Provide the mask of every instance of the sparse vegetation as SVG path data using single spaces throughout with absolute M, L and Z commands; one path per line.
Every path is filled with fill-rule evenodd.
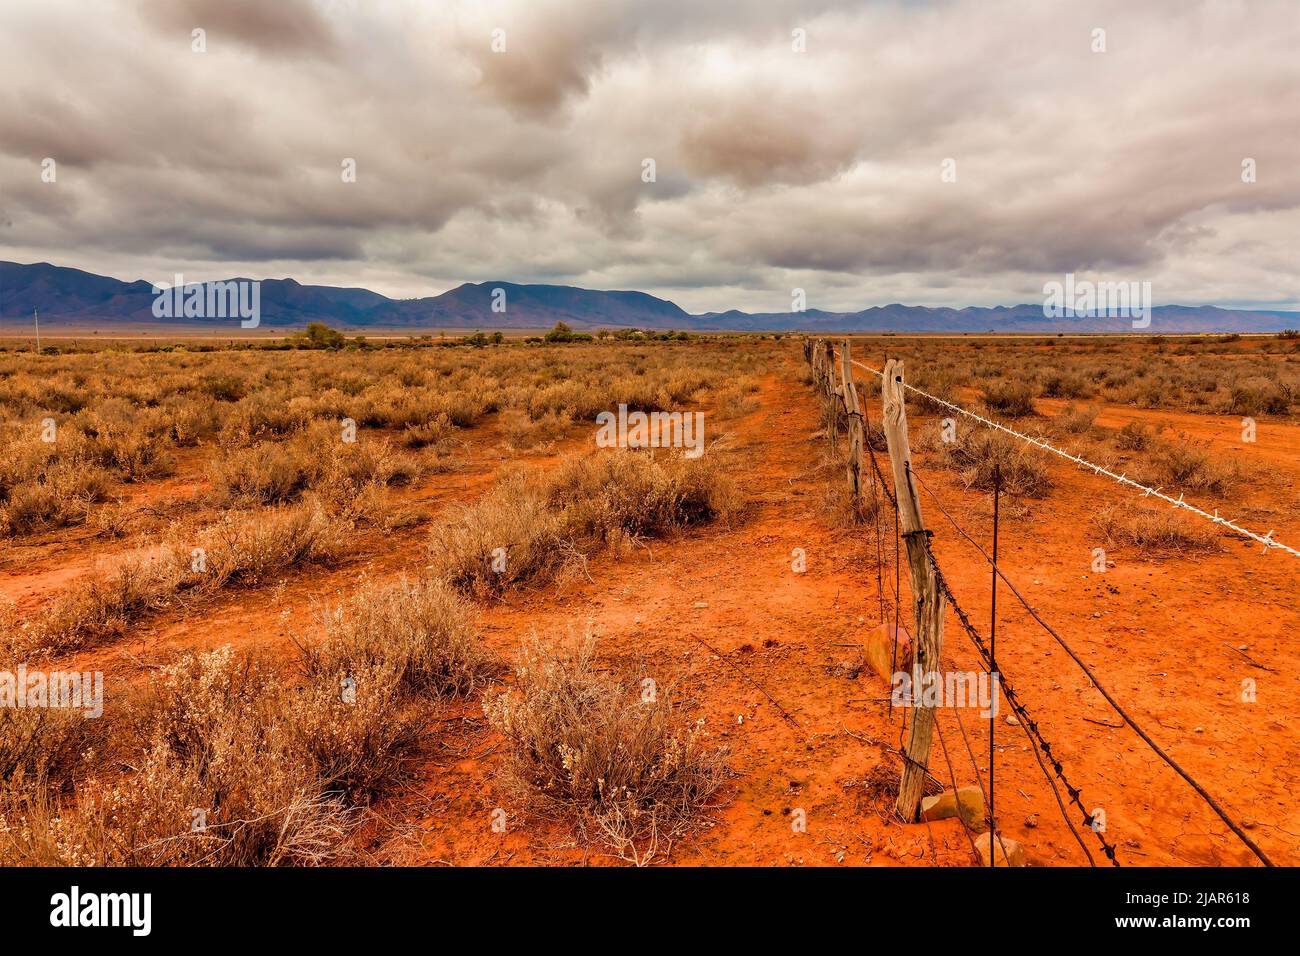
M 672 686 L 661 687 L 647 700 L 635 679 L 607 673 L 598 662 L 594 637 L 587 635 L 568 648 L 555 641 L 531 640 L 521 649 L 514 687 L 484 701 L 484 709 L 493 726 L 506 738 L 508 749 L 504 775 L 506 787 L 527 812 L 570 824 L 581 841 L 607 846 L 621 858 L 641 865 L 669 852 L 674 842 L 687 832 L 719 790 L 727 776 L 724 750 L 707 743 L 699 727 L 691 725 L 675 708 Z
M 1001 486 L 1004 493 L 1030 497 L 1043 497 L 1052 486 L 1049 473 L 1039 453 L 1019 441 L 983 428 L 969 428 L 961 431 L 956 442 L 940 444 L 942 460 L 947 466 L 957 469 L 966 486 L 984 491 L 993 491 L 996 471 L 1000 471 Z
M 1125 545 L 1147 550 L 1194 551 L 1206 551 L 1216 548 L 1216 537 L 1211 527 L 1198 523 L 1170 508 L 1155 508 L 1138 504 L 1107 504 L 1095 514 L 1093 520 L 1104 536 L 1108 545 Z
M 434 528 L 428 545 L 433 572 L 468 593 L 482 598 L 528 582 L 547 580 L 563 572 L 580 573 L 590 555 L 603 548 L 616 552 L 639 538 L 660 536 L 676 528 L 703 523 L 732 514 L 738 508 L 735 487 L 713 455 L 692 460 L 678 455 L 656 457 L 648 452 L 612 451 L 601 454 L 569 457 L 550 475 L 520 472 L 507 477 L 456 519 Z
M 1032 390 L 1028 384 L 1021 380 L 1013 379 L 1006 379 L 987 383 L 982 388 L 981 394 L 985 405 L 992 412 L 1014 418 L 1035 414 Z

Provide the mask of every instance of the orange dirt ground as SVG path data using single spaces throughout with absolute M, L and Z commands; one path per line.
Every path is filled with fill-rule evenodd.
M 801 359 L 788 348 L 775 355 L 754 412 L 724 425 L 748 506 L 730 526 L 708 527 L 591 565 L 588 579 L 516 594 L 479 612 L 484 642 L 509 660 L 531 631 L 562 638 L 590 626 L 610 663 L 632 662 L 662 682 L 677 677 L 684 704 L 729 751 L 735 775 L 703 827 L 673 848 L 668 862 L 691 865 L 971 865 L 973 851 L 956 820 L 905 826 L 893 821 L 866 781 L 875 772 L 897 777 L 900 712 L 887 713 L 888 685 L 863 668 L 855 646 L 880 619 L 873 526 L 840 527 L 825 500 L 843 473 L 829 468 L 813 390 L 797 381 Z M 1300 864 L 1300 814 L 1291 798 L 1297 771 L 1300 658 L 1290 637 L 1300 624 L 1298 559 L 1225 536 L 1216 554 L 1160 557 L 1114 548 L 1108 574 L 1091 573 L 1092 549 L 1102 543 L 1090 517 L 1103 504 L 1133 499 L 1132 492 L 1053 460 L 1050 496 L 1004 513 L 1000 556 L 1007 575 L 1150 734 L 1236 817 L 1277 864 Z M 998 659 L 1089 807 L 1104 807 L 1110 840 L 1124 865 L 1251 864 L 1255 859 L 1203 802 L 1120 721 L 1067 656 L 1002 587 L 999 594 Z M 486 726 L 477 697 L 439 716 L 450 743 L 418 770 L 406 788 L 376 806 L 367 849 L 376 861 L 444 865 L 617 863 L 596 848 L 577 847 L 562 825 L 508 817 L 507 833 L 493 832 L 500 739 Z M 418 573 L 425 563 L 424 526 L 395 532 L 369 531 L 354 553 L 329 569 L 297 571 L 266 587 L 218 594 L 149 618 L 123 638 L 59 663 L 106 671 L 106 697 L 181 650 L 226 644 L 289 657 L 295 636 L 308 633 L 313 607 L 353 588 L 360 579 Z M 1261 473 L 1240 501 L 1187 497 L 1293 544 L 1300 539 L 1300 425 L 1261 421 L 1257 445 L 1241 446 L 1239 420 L 1109 406 L 1096 423 L 1110 429 L 1136 417 L 1213 441 L 1217 451 L 1251 460 Z M 1030 865 L 1086 864 L 1018 727 L 1009 725 L 1005 706 L 996 722 L 996 812 L 1003 834 L 1022 842 Z M 0 567 L 0 593 L 30 611 L 125 545 L 105 545 L 88 532 L 23 542 Z M 473 430 L 456 472 L 430 477 L 400 497 L 432 515 L 477 497 L 509 462 L 494 425 Z M 989 567 L 923 494 L 922 505 L 939 564 L 982 633 L 989 620 Z M 918 453 L 917 470 L 961 525 L 988 545 L 992 502 Z M 959 786 L 977 782 L 952 709 L 938 714 Z M 949 613 L 944 655 L 960 669 L 978 670 L 975 652 Z M 969 708 L 961 715 L 983 777 L 989 768 L 989 723 Z M 146 499 L 202 490 L 201 471 L 150 486 Z M 551 450 L 521 459 L 540 464 L 592 441 L 590 430 L 581 429 Z M 930 770 L 947 786 L 950 773 L 936 742 Z M 912 415 L 911 433 L 937 427 L 936 419 Z M 1240 700 L 1244 678 L 1257 681 L 1257 701 Z M 791 570 L 794 548 L 807 552 L 807 573 Z M 794 832 L 791 813 L 806 813 L 806 832 Z M 1084 832 L 1084 843 L 1103 866 L 1098 842 Z M 883 546 L 893 550 L 892 519 Z M 763 690 L 793 717 L 784 719 Z M 1045 414 L 1062 404 L 1039 400 Z

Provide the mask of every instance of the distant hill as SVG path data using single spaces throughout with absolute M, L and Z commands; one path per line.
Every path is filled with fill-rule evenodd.
M 577 329 L 631 327 L 703 331 L 918 332 L 975 332 L 1030 333 L 1132 331 L 1130 320 L 1104 317 L 1045 318 L 1041 304 L 953 309 L 893 304 L 852 312 L 748 313 L 735 310 L 691 315 L 669 301 L 638 291 L 598 291 L 565 286 L 501 282 L 467 283 L 437 296 L 398 301 L 365 289 L 304 285 L 290 278 L 261 281 L 261 326 L 268 328 L 298 328 L 314 320 L 352 331 L 387 330 L 430 332 L 441 330 L 547 328 L 562 320 Z M 187 327 L 210 326 L 223 332 L 237 325 L 234 319 L 157 319 L 153 313 L 154 296 L 149 281 L 126 282 L 48 263 L 24 264 L 0 261 L 0 326 L 25 328 L 35 308 L 52 334 L 58 324 L 113 330 L 170 322 Z M 1159 306 L 1154 309 L 1150 332 L 1271 332 L 1300 327 L 1300 311 L 1226 310 L 1211 306 Z M 494 294 L 504 290 L 505 311 L 493 311 Z

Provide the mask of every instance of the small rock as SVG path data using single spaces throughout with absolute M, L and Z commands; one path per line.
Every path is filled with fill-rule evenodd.
M 1039 818 L 1037 813 L 1032 813 L 1025 821 L 1025 826 L 1032 829 L 1038 827 Z
M 1244 817 L 1241 821 L 1242 827 L 1246 829 L 1254 829 L 1257 825 L 1257 821 L 1250 817 Z
M 983 826 L 985 822 L 986 810 L 983 792 L 979 786 L 966 786 L 957 789 L 955 797 L 951 790 L 938 795 L 923 798 L 921 805 L 921 819 L 927 822 L 952 818 L 958 816 L 971 828 Z
M 699 609 L 707 608 L 709 606 L 707 602 L 702 601 L 698 601 L 694 603 L 694 608 Z
M 1025 865 L 1023 848 L 1018 842 L 999 836 L 996 866 L 1004 866 L 1021 867 Z M 990 846 L 992 842 L 991 833 L 986 832 L 979 835 L 975 841 L 976 848 L 981 860 L 982 865 L 986 867 L 990 866 Z
M 1005 722 L 1009 725 L 1018 726 L 1020 722 L 1019 722 L 1018 718 L 1013 715 L 1009 715 L 1005 718 Z

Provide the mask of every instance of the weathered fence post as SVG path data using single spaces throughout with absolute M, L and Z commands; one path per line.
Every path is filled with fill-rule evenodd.
M 840 418 L 840 396 L 836 384 L 834 345 L 828 340 L 825 344 L 826 364 L 825 394 L 828 405 L 828 436 L 832 452 L 836 450 Z
M 861 408 L 853 378 L 849 340 L 845 338 L 840 353 L 844 405 L 848 421 L 847 477 L 853 504 L 853 512 L 856 519 L 861 514 L 861 479 L 863 443 L 865 439 Z
M 914 676 L 936 674 L 940 671 L 945 602 L 929 559 L 928 533 L 923 524 L 918 495 L 911 476 L 911 457 L 905 410 L 902 360 L 888 360 L 882 375 L 883 427 L 888 445 L 903 537 L 906 543 L 912 593 L 915 605 L 914 614 L 916 639 Z M 906 746 L 896 810 L 905 821 L 915 822 L 928 766 L 934 717 L 933 708 L 923 704 L 922 688 L 914 680 L 912 688 L 913 717 Z

